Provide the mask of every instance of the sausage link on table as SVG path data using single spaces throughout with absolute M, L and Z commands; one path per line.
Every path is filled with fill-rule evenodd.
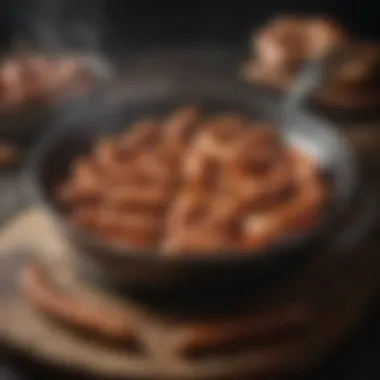
M 105 340 L 116 343 L 121 342 L 133 342 L 137 339 L 133 320 L 127 311 L 110 307 L 102 308 L 88 301 L 84 298 L 79 298 L 59 288 L 52 282 L 47 273 L 43 268 L 37 265 L 33 265 L 25 270 L 22 286 L 25 294 L 33 306 L 47 315 L 67 325 L 92 334 Z
M 217 321 L 213 320 L 209 322 L 196 323 L 178 327 L 177 349 L 180 353 L 185 354 L 208 350 L 216 349 L 223 345 L 227 346 L 251 339 L 261 339 L 270 336 L 272 337 L 286 331 L 303 327 L 307 319 L 308 310 L 304 307 L 298 305 L 290 304 L 260 310 L 256 310 L 245 315 Z

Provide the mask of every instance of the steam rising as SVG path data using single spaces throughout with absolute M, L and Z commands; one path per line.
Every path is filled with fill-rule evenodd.
M 44 51 L 60 53 L 64 51 L 71 50 L 99 55 L 103 49 L 106 31 L 104 13 L 102 8 L 103 0 L 26 0 L 20 12 L 20 19 L 18 37 L 24 45 L 36 47 Z

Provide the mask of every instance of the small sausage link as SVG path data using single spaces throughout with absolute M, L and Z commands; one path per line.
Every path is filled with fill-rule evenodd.
M 197 126 L 197 122 L 199 119 L 200 113 L 197 108 L 188 106 L 180 109 L 171 114 L 165 121 L 163 125 L 162 137 L 164 142 L 170 144 L 176 145 L 177 147 L 184 148 L 195 131 Z
M 319 176 L 321 172 L 318 161 L 313 157 L 309 154 L 298 148 L 292 148 L 286 149 L 286 159 L 290 160 L 292 169 L 294 176 L 295 181 L 301 186 L 309 182 L 309 181 L 313 182 Z
M 124 209 L 128 207 L 133 207 L 143 209 L 160 209 L 164 208 L 168 205 L 170 193 L 166 187 L 158 187 L 142 186 L 133 182 L 128 184 L 128 186 L 112 186 L 108 189 L 107 200 L 108 204 L 114 208 L 116 207 L 120 207 Z
M 80 298 L 57 287 L 52 281 L 44 269 L 37 265 L 33 265 L 25 270 L 22 280 L 22 288 L 27 298 L 33 306 L 47 315 L 67 325 L 92 334 L 96 337 L 112 342 L 133 342 L 137 340 L 133 319 L 129 313 L 125 310 L 108 306 L 103 308 L 96 304 L 91 303 L 84 298 Z
M 279 133 L 273 129 L 271 125 L 255 123 L 253 126 L 242 134 L 239 142 L 235 147 L 235 151 L 231 155 L 229 164 L 239 168 L 245 169 L 253 174 L 260 173 L 266 170 L 275 162 L 279 160 L 283 148 Z
M 276 241 L 291 234 L 303 232 L 314 228 L 321 215 L 326 197 L 326 190 L 318 180 L 305 185 L 300 189 L 300 193 L 297 197 L 278 207 L 260 214 L 256 213 L 248 216 L 243 225 L 242 242 L 243 248 L 259 249 L 271 244 Z
M 308 47 L 309 48 L 308 57 L 312 59 L 318 57 L 322 56 L 327 51 L 333 47 L 340 45 L 346 42 L 347 38 L 345 31 L 335 22 L 331 21 L 326 18 L 318 18 L 309 20 L 306 33 L 309 42 Z
M 97 142 L 93 152 L 95 158 L 100 167 L 101 167 L 105 170 L 110 170 L 114 165 L 118 163 L 117 160 L 117 139 L 110 137 L 106 138 L 103 138 Z
M 147 152 L 142 154 L 136 159 L 135 164 L 135 168 L 140 174 L 140 176 L 153 186 L 162 187 L 166 186 L 168 190 L 176 186 L 180 182 L 176 175 L 173 175 L 173 166 L 169 163 L 164 160 L 153 150 L 152 152 Z
M 286 16 L 275 20 L 260 32 L 253 40 L 253 48 L 258 61 L 260 65 L 264 65 L 276 70 L 294 71 L 306 57 L 307 47 L 307 42 L 305 36 L 305 24 L 303 20 L 299 18 Z
M 99 221 L 99 226 L 107 228 L 112 227 L 123 229 L 137 231 L 135 232 L 144 231 L 149 231 L 147 232 L 155 231 L 161 227 L 159 223 L 160 219 L 157 215 L 145 212 L 137 212 L 133 211 L 129 212 L 126 209 L 123 213 L 119 213 L 116 211 L 105 207 L 97 210 L 97 214 Z
M 217 321 L 212 321 L 212 323 L 196 323 L 178 328 L 177 337 L 177 350 L 182 354 L 186 354 L 218 348 L 223 345 L 231 345 L 249 339 L 261 339 L 268 336 L 274 336 L 278 334 L 289 330 L 300 329 L 304 326 L 307 320 L 307 312 L 306 308 L 292 304 L 287 304 L 276 307 L 268 307 L 260 311 L 260 309 L 242 316 L 232 317 L 228 319 Z
M 204 223 L 229 235 L 235 234 L 237 226 L 237 223 L 241 217 L 242 209 L 242 203 L 237 197 L 222 193 L 217 195 L 215 199 L 211 199 L 208 209 L 208 212 L 204 218 Z
M 204 215 L 207 210 L 207 206 L 210 199 L 210 194 L 202 189 L 198 188 L 187 187 L 180 192 L 178 197 L 174 201 L 168 213 L 167 218 L 166 228 L 169 234 L 175 234 L 177 230 L 186 226 L 197 223 Z
M 284 199 L 284 197 L 293 196 L 295 187 L 295 179 L 291 164 L 287 161 L 285 156 L 279 156 L 279 162 L 275 163 L 273 167 L 262 173 L 254 175 L 250 172 L 239 170 L 239 168 L 232 168 L 223 180 L 223 187 L 229 194 L 234 194 L 241 203 L 241 207 L 256 210 L 272 207 Z
M 97 169 L 97 165 L 91 157 L 84 156 L 78 159 L 73 168 L 73 173 L 71 178 L 58 189 L 58 196 L 60 201 L 64 203 L 77 202 L 100 199 L 103 189 L 103 185 L 102 180 Z
M 220 162 L 223 162 L 229 159 L 229 158 L 233 152 L 232 147 L 235 147 L 236 139 L 231 140 L 230 138 L 227 138 L 225 134 L 219 133 L 218 132 L 215 127 L 215 130 L 207 129 L 204 130 L 197 135 L 191 148 L 190 156 L 197 154 L 201 157 L 216 160 Z
M 333 71 L 331 81 L 332 84 L 341 89 L 357 89 L 363 87 L 367 89 L 367 90 L 375 87 L 378 88 L 379 83 L 378 68 L 380 65 L 380 48 L 378 44 L 372 43 L 360 43 L 360 45 L 354 47 L 350 56 L 340 65 Z
M 220 254 L 221 251 L 227 251 L 232 248 L 232 241 L 231 237 L 219 228 L 216 228 L 207 224 L 199 224 L 188 226 L 186 228 L 178 229 L 175 234 L 167 236 L 163 243 L 163 253 L 167 256 L 173 256 L 185 253 L 205 255 L 216 254 Z
M 119 241 L 129 245 L 133 245 L 137 247 L 147 247 L 156 244 L 162 232 L 163 227 L 161 223 L 161 217 L 150 213 L 142 212 L 131 212 L 125 211 L 121 214 L 107 208 L 98 210 L 96 230 L 101 231 L 101 235 L 104 236 L 104 234 L 109 237 L 113 236 L 113 242 Z
M 185 153 L 182 165 L 180 169 L 182 174 L 185 181 L 196 186 L 208 188 L 214 188 L 218 185 L 221 174 L 221 168 L 219 163 L 216 159 L 205 154 L 199 149 L 195 146 Z
M 122 148 L 121 156 L 128 158 L 132 155 L 153 147 L 158 141 L 160 134 L 160 129 L 157 122 L 154 118 L 145 118 L 145 119 L 138 121 L 124 132 L 120 139 L 120 143 Z
M 93 154 L 96 161 L 102 171 L 102 175 L 109 178 L 115 183 L 119 182 L 123 183 L 129 180 L 142 177 L 141 169 L 150 170 L 150 165 L 155 164 L 152 159 L 150 162 L 143 161 L 146 155 L 145 151 L 142 152 L 138 151 L 132 152 L 130 151 L 126 153 L 124 147 L 117 138 L 113 137 L 108 138 L 104 138 L 99 141 L 94 149 L 94 153 Z M 127 153 L 131 154 L 130 155 L 127 162 L 125 162 Z M 157 176 L 159 177 L 160 172 Z
M 228 196 L 216 196 L 214 200 L 207 194 L 200 194 L 198 198 L 193 197 L 193 193 L 189 193 L 189 197 L 180 199 L 180 202 L 169 217 L 169 225 L 167 229 L 166 239 L 163 245 L 164 251 L 170 254 L 177 254 L 182 251 L 192 251 L 197 252 L 225 250 L 231 248 L 235 233 L 235 223 L 239 216 L 239 205 L 236 199 Z

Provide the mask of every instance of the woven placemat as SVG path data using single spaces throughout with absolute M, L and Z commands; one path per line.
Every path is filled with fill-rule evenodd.
M 228 357 L 216 357 L 195 362 L 178 357 L 169 345 L 171 330 L 161 322 L 153 322 L 143 313 L 138 316 L 141 322 L 150 326 L 146 337 L 151 348 L 149 355 L 143 357 L 95 344 L 50 323 L 31 308 L 22 295 L 19 288 L 19 274 L 26 265 L 37 257 L 45 261 L 58 281 L 63 285 L 85 296 L 111 303 L 121 302 L 95 286 L 84 283 L 76 273 L 68 246 L 60 236 L 45 213 L 38 209 L 32 209 L 17 218 L 0 236 L 0 339 L 8 345 L 21 351 L 38 360 L 63 366 L 94 374 L 115 377 L 149 377 L 189 379 L 226 377 L 250 373 L 254 374 L 297 369 L 311 363 L 324 354 L 350 332 L 370 303 L 380 281 L 380 256 L 377 252 L 377 245 L 371 242 L 362 246 L 356 251 L 324 255 L 287 289 L 283 289 L 284 295 L 311 304 L 313 312 L 306 329 L 301 338 L 287 340 L 269 347 L 256 347 Z

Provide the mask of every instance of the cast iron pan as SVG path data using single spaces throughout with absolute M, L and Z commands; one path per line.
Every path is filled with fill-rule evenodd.
M 331 248 L 337 241 L 344 242 L 345 233 L 340 232 L 341 218 L 358 193 L 358 177 L 354 155 L 344 137 L 327 121 L 292 105 L 292 101 L 285 104 L 265 97 L 248 86 L 233 80 L 210 80 L 207 74 L 185 83 L 174 76 L 141 82 L 135 86 L 111 88 L 104 94 L 95 93 L 72 110 L 61 116 L 34 150 L 31 156 L 26 177 L 32 184 L 35 196 L 48 210 L 59 227 L 75 248 L 79 261 L 87 274 L 118 289 L 139 291 L 151 294 L 162 294 L 163 290 L 166 296 L 197 297 L 215 294 L 240 292 L 244 288 L 260 293 L 295 273 L 323 249 Z M 319 226 L 307 236 L 298 236 L 260 253 L 240 256 L 231 252 L 221 252 L 202 259 L 188 258 L 163 258 L 153 252 L 136 252 L 132 250 L 120 250 L 71 224 L 60 211 L 54 199 L 54 188 L 67 174 L 69 166 L 78 155 L 88 150 L 101 135 L 120 130 L 140 117 L 156 114 L 164 114 L 176 107 L 189 103 L 201 105 L 207 112 L 224 111 L 239 111 L 255 119 L 280 122 L 280 131 L 288 141 L 314 156 L 329 179 L 332 189 L 332 199 L 331 206 Z M 352 235 L 353 231 L 364 231 L 368 221 L 367 204 L 362 202 L 371 198 L 362 195 L 360 190 L 360 213 L 348 230 L 346 235 Z M 300 100 L 314 90 L 315 80 L 304 80 L 294 97 Z

